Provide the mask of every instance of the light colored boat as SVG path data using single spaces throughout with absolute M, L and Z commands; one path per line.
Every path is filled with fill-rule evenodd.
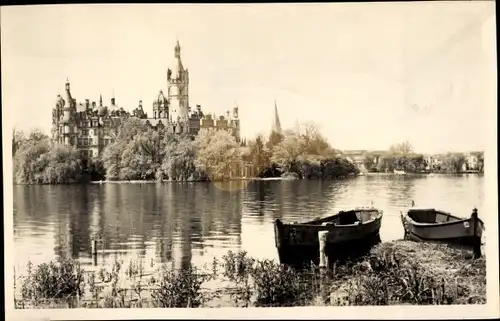
M 438 242 L 472 249 L 475 257 L 481 257 L 481 239 L 484 228 L 484 224 L 482 220 L 478 218 L 477 208 L 474 208 L 469 218 L 460 218 L 444 211 L 428 207 L 415 207 L 413 202 L 413 206 L 408 210 L 406 214 L 401 213 L 401 220 L 403 224 L 405 235 L 405 239 L 422 242 Z

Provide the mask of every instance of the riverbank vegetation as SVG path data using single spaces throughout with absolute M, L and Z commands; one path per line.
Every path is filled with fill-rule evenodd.
M 368 172 L 392 172 L 395 170 L 401 170 L 410 173 L 441 173 L 454 174 L 463 173 L 469 171 L 475 171 L 479 173 L 484 173 L 484 152 L 479 152 L 473 153 L 475 160 L 475 164 L 470 164 L 467 159 L 464 153 L 447 153 L 442 155 L 424 156 L 423 154 L 415 153 L 412 146 L 409 142 L 405 141 L 401 143 L 392 145 L 387 152 L 369 153 L 367 154 L 363 163 Z
M 80 182 L 82 177 L 82 164 L 80 155 L 76 149 L 72 147 L 55 144 L 50 140 L 48 136 L 39 131 L 33 131 L 26 138 L 22 132 L 15 132 L 12 146 L 13 158 L 13 180 L 15 183 L 28 184 L 47 184 L 70 183 Z
M 221 258 L 201 267 L 188 266 L 181 270 L 174 270 L 163 266 L 153 269 L 155 262 L 131 261 L 126 268 L 124 262 L 116 260 L 112 265 L 108 263 L 95 271 L 83 272 L 78 263 L 71 260 L 60 260 L 54 263 L 42 264 L 35 268 L 29 267 L 27 275 L 20 279 L 16 300 L 16 308 L 46 307 L 92 307 L 96 308 L 147 307 L 283 306 L 344 305 L 443 304 L 482 304 L 486 302 L 486 285 L 485 258 L 473 259 L 470 254 L 447 246 L 406 241 L 395 241 L 377 245 L 368 255 L 357 262 L 336 266 L 326 274 L 320 273 L 315 267 L 305 270 L 295 270 L 270 260 L 258 260 L 250 257 L 244 252 L 229 252 Z
M 263 135 L 258 135 L 254 140 L 238 142 L 230 132 L 221 130 L 203 129 L 196 136 L 172 134 L 162 128 L 154 129 L 131 117 L 118 127 L 112 142 L 106 146 L 101 156 L 97 158 L 83 157 L 75 148 L 63 146 L 51 141 L 47 135 L 37 131 L 27 135 L 19 131 L 14 131 L 12 146 L 14 166 L 14 182 L 22 184 L 50 184 L 79 182 L 87 180 L 161 180 L 190 181 L 218 181 L 244 177 L 279 177 L 331 179 L 357 174 L 358 168 L 334 150 L 313 124 L 299 124 L 281 134 L 272 132 L 266 140 Z

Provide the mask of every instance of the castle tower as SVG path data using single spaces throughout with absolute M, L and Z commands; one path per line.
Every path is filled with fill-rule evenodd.
M 237 105 L 233 107 L 233 110 L 231 122 L 233 130 L 233 134 L 235 137 L 237 142 L 240 142 L 241 139 L 240 134 L 240 125 L 239 112 L 239 108 Z
M 277 105 L 275 99 L 274 106 L 274 118 L 272 127 L 272 131 L 276 133 L 281 134 L 282 132 L 281 124 L 280 122 Z
M 60 123 L 59 128 L 60 126 L 60 137 L 64 145 L 74 145 L 74 137 L 76 134 L 74 123 L 73 107 L 74 101 L 71 95 L 70 88 L 70 84 L 68 79 L 65 85 L 66 98 L 64 102 L 63 113 L 61 117 Z
M 60 138 L 60 132 L 59 125 L 61 118 L 63 114 L 63 108 L 65 104 L 64 100 L 60 94 L 58 94 L 57 97 L 54 107 L 52 110 L 52 127 L 51 131 L 52 137 L 53 140 L 59 142 Z
M 189 114 L 189 96 L 188 92 L 189 80 L 189 74 L 187 69 L 184 69 L 181 59 L 181 48 L 178 40 L 177 42 L 174 55 L 175 57 L 172 67 L 167 70 L 167 77 L 168 99 L 170 104 L 169 108 L 170 120 L 174 122 L 188 122 Z
M 156 99 L 154 100 L 153 105 L 153 118 L 156 119 L 168 119 L 169 117 L 169 103 L 167 99 L 164 95 L 162 90 L 161 89 Z

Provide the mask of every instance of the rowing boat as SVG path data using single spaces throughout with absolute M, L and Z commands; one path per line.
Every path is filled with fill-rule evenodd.
M 342 211 L 330 216 L 300 223 L 295 222 L 285 223 L 278 219 L 274 223 L 275 239 L 275 244 L 277 248 L 280 262 L 284 264 L 296 266 L 303 266 L 311 263 L 318 264 L 320 254 L 318 233 L 322 231 L 327 231 L 325 250 L 329 263 L 355 258 L 367 253 L 372 246 L 380 241 L 379 232 L 383 215 L 383 211 L 377 209 L 373 207 L 367 207 Z
M 444 211 L 432 208 L 412 206 L 404 215 L 401 211 L 401 219 L 403 224 L 405 235 L 405 239 L 422 242 L 438 242 L 472 249 L 475 257 L 481 257 L 481 239 L 484 228 L 484 224 L 482 220 L 478 218 L 478 213 L 476 207 L 469 218 L 461 218 Z

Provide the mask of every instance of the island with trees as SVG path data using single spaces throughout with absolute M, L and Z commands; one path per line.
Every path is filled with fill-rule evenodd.
M 356 175 L 359 171 L 357 166 L 332 147 L 314 124 L 297 124 L 292 128 L 279 133 L 273 131 L 267 138 L 260 134 L 250 141 L 237 142 L 228 130 L 202 129 L 196 136 L 172 134 L 162 129 L 154 129 L 133 118 L 129 118 L 119 126 L 115 141 L 107 146 L 100 157 L 91 158 L 81 155 L 74 147 L 59 145 L 38 129 L 28 134 L 14 129 L 12 141 L 13 167 L 13 182 L 19 184 L 53 184 L 78 183 L 92 181 L 128 181 L 137 180 L 160 181 L 166 180 L 177 181 L 218 181 L 243 178 L 252 179 L 276 177 L 299 179 L 336 179 Z

